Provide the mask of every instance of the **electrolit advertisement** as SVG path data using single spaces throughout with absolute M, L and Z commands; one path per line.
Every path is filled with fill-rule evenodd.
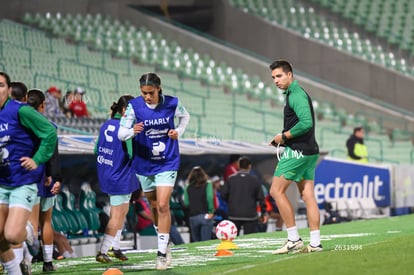
M 342 198 L 373 198 L 378 207 L 388 207 L 391 203 L 391 194 L 390 189 L 391 181 L 390 168 L 382 166 L 356 163 L 328 158 L 324 158 L 317 166 L 315 174 L 315 195 L 320 209 L 324 209 L 324 201 L 331 201 Z

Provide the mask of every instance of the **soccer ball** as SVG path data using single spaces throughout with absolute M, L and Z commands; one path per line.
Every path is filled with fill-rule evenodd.
M 238 231 L 236 225 L 232 222 L 228 220 L 222 220 L 216 227 L 216 235 L 218 239 L 223 240 L 227 240 L 231 241 L 235 239 Z

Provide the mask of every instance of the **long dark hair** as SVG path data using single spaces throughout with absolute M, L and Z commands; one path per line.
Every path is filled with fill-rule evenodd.
M 193 167 L 188 176 L 188 181 L 189 185 L 194 185 L 197 187 L 202 186 L 206 184 L 208 180 L 208 176 L 206 172 L 199 166 L 194 166 L 196 167 Z
M 112 118 L 118 113 L 122 115 L 123 109 L 124 108 L 127 106 L 129 101 L 134 98 L 132 95 L 124 95 L 120 97 L 117 102 L 113 102 L 112 106 L 111 107 L 111 118 Z

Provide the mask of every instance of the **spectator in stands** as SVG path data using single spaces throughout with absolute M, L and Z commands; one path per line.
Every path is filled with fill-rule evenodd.
M 251 162 L 249 158 L 245 157 L 241 157 L 238 164 L 239 170 L 237 174 L 231 176 L 222 188 L 222 196 L 228 203 L 228 211 L 229 219 L 234 222 L 238 229 L 238 235 L 242 228 L 244 234 L 257 233 L 257 223 L 259 219 L 263 223 L 267 223 L 268 217 L 266 210 L 265 199 L 263 193 L 261 184 L 257 177 L 250 174 L 251 166 Z M 261 215 L 259 218 L 256 211 L 258 203 L 260 205 Z
M 214 217 L 215 223 L 219 223 L 221 220 L 228 219 L 228 207 L 227 203 L 223 198 L 221 194 L 221 189 L 224 183 L 222 179 L 218 176 L 216 176 L 218 175 L 214 176 L 209 180 L 212 182 L 214 193 L 215 204 L 214 209 L 215 207 Z
M 58 149 L 58 144 L 56 144 L 54 152 L 50 160 L 46 162 L 44 173 L 37 183 L 38 193 L 37 192 L 36 204 L 34 205 L 29 219 L 33 226 L 36 232 L 38 232 L 38 225 L 40 224 L 43 254 L 43 272 L 55 271 L 55 268 L 52 262 L 53 258 L 53 239 L 52 214 L 55 196 L 60 191 L 62 178 L 61 174 L 60 161 Z M 44 113 L 45 107 L 45 96 L 42 91 L 34 89 L 27 92 L 27 103 L 40 113 Z M 31 261 L 29 253 L 26 253 L 26 257 Z
M 367 163 L 368 161 L 368 153 L 366 145 L 364 143 L 364 139 L 365 133 L 364 128 L 360 127 L 356 127 L 355 129 L 354 127 L 353 133 L 348 139 L 346 143 L 348 158 L 348 159 L 359 162 L 363 163 Z
M 212 234 L 214 211 L 214 192 L 212 184 L 209 180 L 209 178 L 204 169 L 198 166 L 193 167 L 188 176 L 187 182 L 188 184 L 185 189 L 184 196 L 184 205 L 189 208 L 189 217 L 191 237 L 193 242 L 211 240 Z
M 141 95 L 130 101 L 126 113 L 121 120 L 121 126 L 117 136 L 122 140 L 134 138 L 134 165 L 143 189 L 153 209 L 155 223 L 158 228 L 158 247 L 156 269 L 165 271 L 171 263 L 171 252 L 168 245 L 171 222 L 171 216 L 169 204 L 172 191 L 175 183 L 180 162 L 178 139 L 184 132 L 189 121 L 190 116 L 185 108 L 176 97 L 162 94 L 161 79 L 154 73 L 146 73 L 139 78 Z M 137 135 L 134 129 L 137 122 L 141 129 Z M 177 128 L 173 120 L 176 116 L 179 120 Z
M 65 117 L 69 118 L 73 117 L 73 113 L 72 112 L 69 108 L 70 103 L 74 100 L 74 94 L 71 90 L 67 91 L 65 95 L 60 102 L 60 106 Z
M 90 117 L 87 106 L 84 100 L 84 96 L 86 92 L 81 88 L 77 87 L 74 92 L 74 97 L 71 103 L 69 104 L 68 109 L 70 110 L 74 117 L 81 118 L 86 117 Z
M 17 101 L 22 102 L 26 102 L 27 94 L 27 87 L 24 83 L 20 82 L 11 82 L 11 98 Z
M 39 166 L 49 160 L 53 153 L 57 142 L 56 130 L 46 118 L 31 107 L 9 99 L 11 82 L 9 77 L 5 72 L 0 72 L 0 163 L 0 192 L 2 196 L 0 208 L 0 259 L 9 274 L 17 274 L 30 272 L 23 258 L 23 252 L 16 254 L 9 247 L 13 244 L 21 244 L 26 238 L 26 244 L 33 255 L 37 255 L 39 248 L 39 243 L 35 236 L 32 225 L 28 221 L 37 193 L 37 187 L 36 183 L 44 171 Z
M 224 183 L 226 183 L 229 177 L 232 175 L 237 173 L 239 169 L 238 164 L 238 163 L 240 156 L 239 154 L 234 154 L 230 155 L 228 164 L 225 167 L 224 171 L 224 175 L 223 180 L 224 178 Z
M 46 98 L 45 103 L 46 105 L 44 114 L 49 117 L 62 117 L 63 113 L 60 107 L 61 92 L 60 88 L 59 90 L 56 86 L 51 86 L 46 92 Z
M 95 148 L 95 153 L 97 156 L 97 173 L 101 191 L 109 195 L 111 204 L 109 221 L 106 227 L 104 237 L 95 260 L 102 263 L 109 263 L 113 261 L 108 257 L 108 252 L 115 238 L 121 234 L 122 230 L 129 207 L 130 198 L 132 193 L 140 187 L 131 161 L 132 151 L 132 140 L 122 142 L 117 137 L 120 119 L 124 115 L 128 102 L 134 97 L 130 95 L 124 95 L 119 98 L 118 101 L 111 106 L 111 118 L 101 126 L 100 131 Z M 112 254 L 121 261 L 129 260 L 120 249 L 117 250 L 113 249 Z
M 274 83 L 278 88 L 285 91 L 286 98 L 286 102 L 284 110 L 284 117 L 283 130 L 273 138 L 270 144 L 281 144 L 286 148 L 275 170 L 270 191 L 271 196 L 275 199 L 279 210 L 287 229 L 288 239 L 283 246 L 273 252 L 273 254 L 286 254 L 290 252 L 301 252 L 305 253 L 323 251 L 320 241 L 320 215 L 314 192 L 314 177 L 317 161 L 319 157 L 319 148 L 315 136 L 315 119 L 312 100 L 299 84 L 294 78 L 292 66 L 286 60 L 278 60 L 270 64 L 271 75 Z M 295 217 L 291 203 L 286 195 L 286 191 L 292 181 L 296 182 L 302 198 L 306 205 L 308 219 L 310 230 L 310 244 L 304 248 L 303 242 L 299 235 L 296 225 Z

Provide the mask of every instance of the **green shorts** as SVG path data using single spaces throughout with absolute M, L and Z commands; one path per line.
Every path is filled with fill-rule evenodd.
M 280 156 L 280 160 L 273 175 L 279 177 L 283 175 L 284 179 L 291 180 L 297 182 L 304 180 L 314 180 L 316 164 L 320 154 L 308 155 L 303 155 L 299 152 L 295 151 L 288 147 L 284 151 Z
M 138 178 L 141 184 L 142 190 L 145 192 L 149 192 L 155 190 L 157 186 L 167 186 L 174 187 L 177 175 L 177 171 L 166 171 L 155 175 L 149 176 L 138 175 Z
M 109 195 L 110 197 L 110 205 L 113 206 L 118 206 L 124 204 L 129 204 L 131 196 L 131 194 L 127 194 L 123 195 Z
M 32 183 L 34 184 L 25 185 L 17 187 L 11 187 L 0 185 L 0 204 L 8 204 L 9 208 L 16 207 L 27 209 L 30 212 L 35 204 L 38 190 L 37 187 L 37 183 Z

